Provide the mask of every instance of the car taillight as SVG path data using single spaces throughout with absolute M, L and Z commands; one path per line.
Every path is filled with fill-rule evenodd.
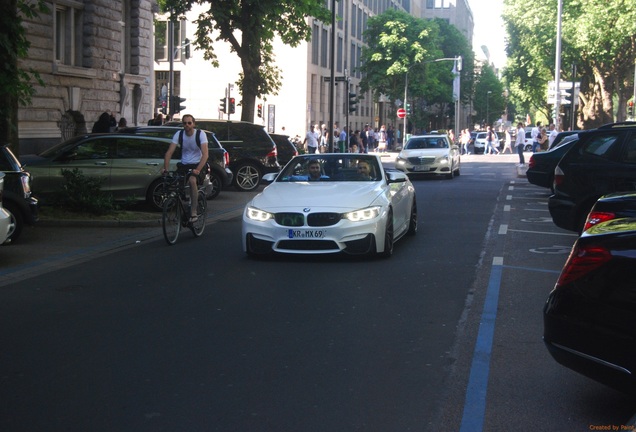
M 230 163 L 229 151 L 228 153 L 227 150 L 224 154 L 224 159 L 225 167 L 228 167 Z
M 272 158 L 277 157 L 277 149 L 278 148 L 274 147 L 271 152 L 269 152 L 267 156 L 268 158 Z
M 533 156 L 531 156 L 529 160 L 528 166 L 529 168 L 533 168 L 535 165 L 535 161 Z
M 573 282 L 599 267 L 611 259 L 611 254 L 606 248 L 595 246 L 587 246 L 579 247 L 577 243 L 572 250 L 556 284 L 556 288 Z
M 31 192 L 30 187 L 30 178 L 26 175 L 22 175 L 20 178 L 23 189 L 24 199 L 29 198 Z
M 556 187 L 561 185 L 564 181 L 565 177 L 564 172 L 557 165 L 554 172 L 553 189 L 556 189 Z
M 605 221 L 611 220 L 616 218 L 615 213 L 607 212 L 598 212 L 594 211 L 589 214 L 583 229 L 583 231 L 587 231 L 591 227 Z

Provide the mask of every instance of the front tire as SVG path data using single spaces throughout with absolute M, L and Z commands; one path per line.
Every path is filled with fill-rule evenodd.
M 14 203 L 8 201 L 4 203 L 4 209 L 9 213 L 10 219 L 9 227 L 8 231 L 7 242 L 15 242 L 21 234 L 24 224 L 24 218 L 22 214 L 18 208 Z
M 412 236 L 416 235 L 418 229 L 417 210 L 417 205 L 415 197 L 414 197 L 409 220 L 409 225 L 407 233 L 407 235 Z
M 385 228 L 384 243 L 384 249 L 380 256 L 384 258 L 388 258 L 392 256 L 394 247 L 394 234 L 393 217 L 392 210 L 390 209 L 387 216 L 387 220 Z
M 169 245 L 174 245 L 176 242 L 180 232 L 182 217 L 182 210 L 177 197 L 171 196 L 166 199 L 163 204 L 162 224 L 164 237 Z

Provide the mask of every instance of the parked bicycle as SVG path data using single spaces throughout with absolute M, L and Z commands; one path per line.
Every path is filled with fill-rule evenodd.
M 207 204 L 204 187 L 202 186 L 198 188 L 197 201 L 197 217 L 196 221 L 191 222 L 190 199 L 190 186 L 187 180 L 192 173 L 183 174 L 176 171 L 168 173 L 163 179 L 163 197 L 164 195 L 162 222 L 163 231 L 165 240 L 171 245 L 175 244 L 179 235 L 181 228 L 190 228 L 195 237 L 201 236 L 204 230 L 207 210 Z

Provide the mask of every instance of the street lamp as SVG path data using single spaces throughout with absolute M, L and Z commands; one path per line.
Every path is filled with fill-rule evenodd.
M 493 91 L 489 91 L 491 90 L 487 91 L 487 96 L 486 113 L 486 125 L 490 125 L 489 118 L 489 97 L 492 92 Z
M 408 86 L 408 74 L 411 68 L 416 65 L 421 64 L 426 64 L 443 61 L 455 61 L 455 70 L 459 73 L 462 68 L 462 56 L 457 56 L 452 58 L 442 58 L 416 63 L 408 67 L 405 76 L 404 106 L 405 110 L 407 106 Z M 407 122 L 408 114 L 404 119 L 403 134 L 403 146 L 406 142 Z M 456 117 L 456 124 L 458 119 Z

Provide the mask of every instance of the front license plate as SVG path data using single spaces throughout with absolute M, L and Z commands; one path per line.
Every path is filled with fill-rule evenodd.
M 320 239 L 324 238 L 326 234 L 326 230 L 300 230 L 288 229 L 288 238 L 293 239 L 293 238 L 306 239 Z
M 427 166 L 417 165 L 412 169 L 415 171 L 429 171 L 430 169 L 431 168 Z

